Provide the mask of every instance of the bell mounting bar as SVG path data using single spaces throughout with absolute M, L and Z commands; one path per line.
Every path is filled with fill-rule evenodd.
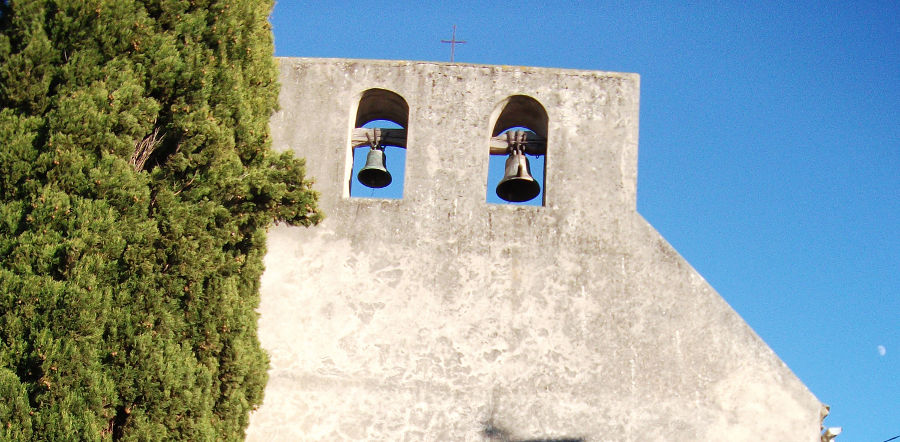
M 361 147 L 370 145 L 370 140 L 378 139 L 381 146 L 394 146 L 406 148 L 406 129 L 363 128 L 356 128 L 353 130 L 351 143 L 353 148 Z
M 394 146 L 406 148 L 406 129 L 361 128 L 355 128 L 352 133 L 352 137 L 351 144 L 353 148 L 367 146 L 369 146 L 369 139 L 379 139 L 382 146 Z M 533 155 L 542 155 L 546 153 L 546 140 L 532 132 L 526 130 L 525 135 L 524 152 Z M 508 153 L 509 145 L 506 134 L 490 138 L 490 155 L 505 155 Z

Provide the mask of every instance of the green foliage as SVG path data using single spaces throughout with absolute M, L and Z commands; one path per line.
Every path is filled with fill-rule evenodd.
M 242 439 L 250 410 L 261 403 L 268 361 L 256 338 L 257 305 L 266 227 L 274 221 L 310 226 L 320 219 L 313 190 L 303 176 L 303 163 L 289 154 L 275 154 L 269 150 L 268 119 L 277 102 L 277 73 L 267 17 L 273 2 L 254 0 L 0 0 L 0 258 L 0 440 L 181 440 Z

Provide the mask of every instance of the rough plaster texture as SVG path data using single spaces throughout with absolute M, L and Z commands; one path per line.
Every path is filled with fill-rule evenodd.
M 281 58 L 281 109 L 271 120 L 275 147 L 305 157 L 327 219 L 315 228 L 272 227 L 263 281 L 259 337 L 272 358 L 264 404 L 251 417 L 248 440 L 328 440 L 449 441 L 521 440 L 648 441 L 818 441 L 820 403 L 697 272 L 635 211 L 639 80 L 636 74 L 422 62 Z M 485 203 L 489 137 L 503 100 L 516 93 L 534 97 L 549 114 L 545 207 L 519 207 Z M 394 91 L 406 99 L 410 107 L 405 195 L 400 201 L 348 198 L 350 158 L 349 139 L 361 94 L 372 87 Z

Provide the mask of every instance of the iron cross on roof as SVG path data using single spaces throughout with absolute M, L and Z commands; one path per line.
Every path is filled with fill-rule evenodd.
M 453 28 L 451 40 L 441 40 L 442 43 L 449 43 L 451 46 L 451 52 L 450 61 L 454 63 L 455 44 L 462 44 L 467 42 L 465 41 L 460 41 L 455 39 L 456 25 L 453 25 Z

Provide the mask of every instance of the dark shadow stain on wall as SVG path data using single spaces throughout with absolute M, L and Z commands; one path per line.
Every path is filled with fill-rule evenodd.
M 486 422 L 482 431 L 482 435 L 491 441 L 508 442 L 583 442 L 586 440 L 580 437 L 546 438 L 538 438 L 522 439 L 512 438 L 509 434 L 509 432 L 497 426 L 491 422 Z

